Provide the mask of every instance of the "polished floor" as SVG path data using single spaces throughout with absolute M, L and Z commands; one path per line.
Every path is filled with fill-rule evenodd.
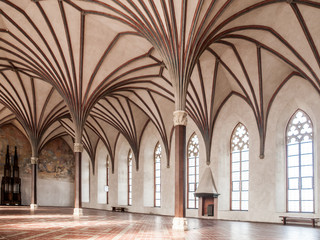
M 0 239 L 20 240 L 27 239 L 38 240 L 43 239 L 47 240 L 54 239 L 88 239 L 92 240 L 97 239 L 132 240 L 167 239 L 182 239 L 195 240 L 199 239 L 214 240 L 294 240 L 320 240 L 320 228 L 313 228 L 310 226 L 301 226 L 274 224 L 240 222 L 213 220 L 188 219 L 189 230 L 184 232 L 172 231 L 172 217 L 104 211 L 88 209 L 84 209 L 84 215 L 78 218 L 74 218 L 72 214 L 73 209 L 69 208 L 58 208 L 40 207 L 36 210 L 32 211 L 27 207 L 10 207 L 0 206 Z

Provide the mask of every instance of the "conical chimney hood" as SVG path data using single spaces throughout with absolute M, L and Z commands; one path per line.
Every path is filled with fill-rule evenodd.
M 202 196 L 209 197 L 218 197 L 218 192 L 217 192 L 213 177 L 212 172 L 210 167 L 208 166 L 205 170 L 201 178 L 197 189 L 195 193 L 195 196 L 198 197 L 204 197 Z

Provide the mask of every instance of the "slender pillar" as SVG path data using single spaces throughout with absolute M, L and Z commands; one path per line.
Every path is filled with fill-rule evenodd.
M 37 170 L 38 158 L 36 157 L 31 157 L 31 202 L 30 207 L 31 209 L 35 209 L 37 206 Z
M 74 183 L 75 187 L 75 192 L 74 211 L 73 215 L 78 216 L 82 215 L 81 193 L 81 160 L 83 148 L 83 145 L 80 143 L 74 143 L 75 164 L 75 179 Z
M 175 141 L 175 216 L 173 220 L 173 230 L 187 230 L 187 221 L 185 217 L 185 185 L 186 173 L 185 175 L 186 167 L 186 136 L 187 114 L 185 111 L 175 111 L 174 114 Z

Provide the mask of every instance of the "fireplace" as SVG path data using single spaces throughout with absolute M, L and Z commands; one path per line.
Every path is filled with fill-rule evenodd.
M 212 173 L 210 167 L 207 167 L 204 172 L 202 176 L 197 189 L 195 193 L 195 196 L 199 198 L 199 202 L 198 215 L 200 217 L 211 217 L 216 219 L 217 218 L 218 206 L 218 198 L 219 194 L 217 192 L 214 181 Z
M 207 194 L 205 195 L 200 195 L 199 198 L 199 210 L 198 208 L 199 213 L 199 217 L 206 216 L 211 217 L 215 219 L 217 218 L 218 202 L 218 195 Z

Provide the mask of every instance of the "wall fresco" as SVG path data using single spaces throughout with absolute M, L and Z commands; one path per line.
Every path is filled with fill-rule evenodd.
M 72 150 L 69 146 L 63 139 L 59 138 L 47 144 L 40 154 L 39 156 L 38 173 L 38 178 L 63 178 L 72 181 L 74 180 L 74 158 Z
M 47 144 L 42 151 L 39 156 L 38 173 L 38 178 L 49 179 L 51 178 L 64 180 L 72 182 L 74 181 L 74 158 L 73 153 L 71 149 L 67 143 L 63 139 L 59 138 Z M 3 169 L 5 161 L 5 157 L 7 145 L 11 146 L 10 147 L 10 156 L 12 156 L 12 162 L 13 160 L 14 150 L 14 146 L 17 146 L 17 150 L 19 161 L 20 177 L 29 177 L 31 173 L 31 166 L 30 162 L 31 152 L 31 147 L 29 142 L 25 136 L 15 127 L 12 125 L 6 125 L 0 128 L 0 176 L 4 175 L 3 174 Z

